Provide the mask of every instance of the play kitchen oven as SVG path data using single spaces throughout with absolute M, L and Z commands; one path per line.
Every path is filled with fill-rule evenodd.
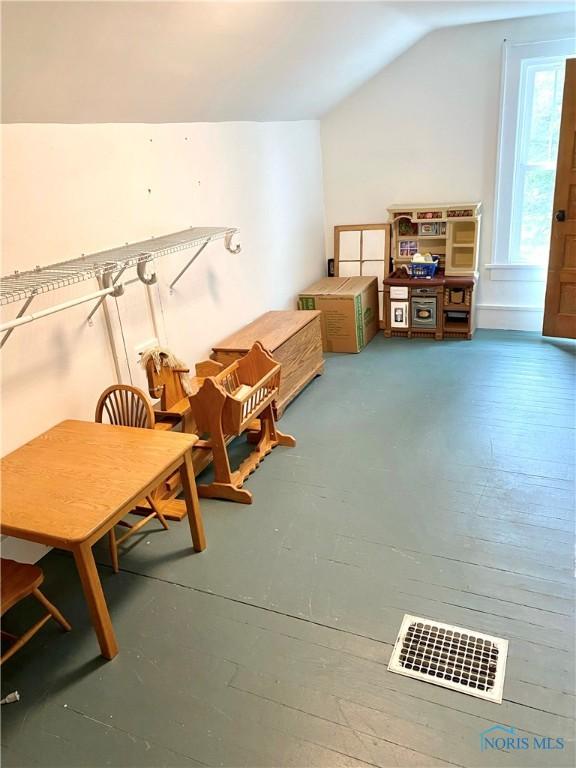
M 437 324 L 437 306 L 436 289 L 423 287 L 421 288 L 412 288 L 411 295 L 411 327 L 415 329 L 421 328 L 430 329 L 436 328 Z

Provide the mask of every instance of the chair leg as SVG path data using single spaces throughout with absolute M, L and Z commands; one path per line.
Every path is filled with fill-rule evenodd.
M 159 507 L 153 499 L 151 494 L 145 498 L 146 499 L 151 508 L 154 512 L 160 521 L 166 531 L 169 526 L 164 516 Z
M 109 536 L 109 543 L 110 555 L 113 569 L 114 573 L 118 573 L 119 571 L 118 551 L 114 528 L 109 531 L 108 538 Z
M 46 614 L 32 627 L 28 630 L 20 637 L 15 640 L 15 641 L 1 657 L 0 660 L 0 666 L 9 659 L 33 637 L 51 618 L 51 614 Z
M 32 593 L 37 600 L 41 603 L 48 612 L 60 625 L 64 630 L 69 631 L 71 630 L 71 626 L 69 623 L 60 612 L 45 596 L 38 588 L 35 588 Z

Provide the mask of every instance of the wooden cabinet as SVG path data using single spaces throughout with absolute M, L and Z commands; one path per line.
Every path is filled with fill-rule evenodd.
M 444 281 L 442 308 L 443 338 L 460 338 L 465 337 L 470 339 L 475 329 L 475 315 L 474 306 L 476 277 L 465 277 L 447 276 Z
M 300 311 L 271 311 L 266 313 L 213 347 L 212 359 L 227 365 L 247 353 L 256 341 L 260 341 L 262 345 L 281 365 L 281 378 L 277 406 L 277 413 L 279 418 L 286 407 L 311 380 L 323 372 L 324 366 L 321 331 L 320 310 Z
M 477 269 L 481 213 L 481 203 L 463 203 L 420 205 L 393 205 L 387 209 L 392 223 L 393 253 L 393 262 L 395 271 L 404 264 L 408 264 L 415 252 L 429 253 L 439 258 L 439 267 L 448 276 L 474 275 Z

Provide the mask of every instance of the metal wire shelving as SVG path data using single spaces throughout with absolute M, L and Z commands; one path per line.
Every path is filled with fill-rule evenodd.
M 0 278 L 0 306 L 6 305 L 64 287 L 149 262 L 159 257 L 195 246 L 201 246 L 222 238 L 231 238 L 238 230 L 234 228 L 214 228 L 192 228 L 107 250 L 82 256 L 78 258 L 49 265 L 22 272 L 17 272 Z
M 156 237 L 146 240 L 91 254 L 22 272 L 16 271 L 12 274 L 0 278 L 0 306 L 6 306 L 19 301 L 25 301 L 15 319 L 0 324 L 0 332 L 5 331 L 0 347 L 4 344 L 15 327 L 87 301 L 98 299 L 98 303 L 90 314 L 89 319 L 107 295 L 120 296 L 123 292 L 123 286 L 119 279 L 125 270 L 136 267 L 138 278 L 145 284 L 149 285 L 157 280 L 155 274 L 146 274 L 147 265 L 160 257 L 196 246 L 196 252 L 169 286 L 171 290 L 195 259 L 208 244 L 224 238 L 226 249 L 235 254 L 239 253 L 241 249 L 239 245 L 232 247 L 231 242 L 238 229 L 231 227 L 191 227 L 185 230 Z M 100 290 L 30 315 L 23 314 L 36 296 L 95 278 L 99 280 Z

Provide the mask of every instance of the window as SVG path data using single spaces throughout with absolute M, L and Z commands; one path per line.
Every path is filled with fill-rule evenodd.
M 552 59 L 527 59 L 522 62 L 520 84 L 520 103 L 517 128 L 513 191 L 511 216 L 509 258 L 510 263 L 546 266 L 548 257 L 562 99 L 565 61 L 564 56 Z
M 548 261 L 553 198 L 561 112 L 565 63 L 567 56 L 573 52 L 574 43 L 570 39 L 549 42 L 512 45 L 506 43 L 504 53 L 503 93 L 497 201 L 495 256 L 496 265 L 545 269 Z

